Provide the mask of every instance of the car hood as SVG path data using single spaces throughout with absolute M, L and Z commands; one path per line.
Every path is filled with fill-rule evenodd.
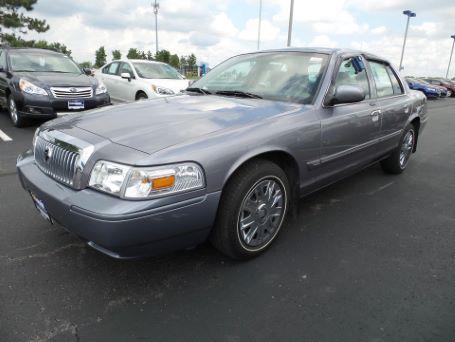
M 71 118 L 67 118 L 59 125 L 54 125 L 54 129 L 63 129 L 74 126 L 108 139 L 112 142 L 133 148 L 137 150 L 151 154 L 165 148 L 220 131 L 257 123 L 270 118 L 295 112 L 303 108 L 300 104 L 253 99 L 234 98 L 210 95 L 182 95 L 103 108 L 87 114 L 75 115 Z
M 46 72 L 16 72 L 15 75 L 19 78 L 23 78 L 33 83 L 38 86 L 46 88 L 49 87 L 84 87 L 93 86 L 97 84 L 96 78 L 81 74 L 60 73 Z

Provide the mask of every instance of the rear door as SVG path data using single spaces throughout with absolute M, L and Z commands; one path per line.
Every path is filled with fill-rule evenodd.
M 373 95 L 372 85 L 368 76 L 368 69 L 364 67 L 362 71 L 355 66 L 354 58 L 364 61 L 362 56 L 342 57 L 335 70 L 334 79 L 328 91 L 329 95 L 337 86 L 344 85 L 358 86 L 364 90 L 365 98 L 362 102 L 332 105 L 324 104 L 323 115 L 321 122 L 322 136 L 320 165 L 321 175 L 326 176 L 334 175 L 344 170 L 367 162 L 373 158 L 377 140 L 380 134 L 380 109 Z
M 393 68 L 387 62 L 379 60 L 368 60 L 377 93 L 378 103 L 381 109 L 382 116 L 381 125 L 381 142 L 380 147 L 385 152 L 394 148 L 398 145 L 402 132 L 412 109 L 412 100 L 406 96 L 402 82 Z

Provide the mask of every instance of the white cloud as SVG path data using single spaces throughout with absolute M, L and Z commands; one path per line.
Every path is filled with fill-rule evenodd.
M 376 27 L 372 29 L 371 28 L 371 33 L 376 34 L 374 35 L 379 35 L 383 34 L 387 32 L 387 28 L 384 26 L 380 26 Z
M 258 26 L 259 22 L 257 18 L 255 19 L 249 19 L 246 23 L 245 28 L 239 33 L 238 38 L 249 41 L 257 41 L 258 35 Z M 272 24 L 269 20 L 262 20 L 261 25 L 261 41 L 272 41 L 276 39 L 280 31 L 280 29 Z

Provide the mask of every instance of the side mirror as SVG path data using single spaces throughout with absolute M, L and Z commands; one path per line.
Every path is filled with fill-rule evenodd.
M 360 87 L 352 85 L 341 85 L 336 87 L 330 102 L 331 105 L 347 103 L 353 103 L 363 101 L 365 98 L 364 90 Z
M 128 72 L 125 72 L 121 73 L 121 78 L 126 79 L 129 81 L 131 81 L 131 77 L 132 78 L 130 73 Z
M 88 76 L 92 76 L 92 70 L 89 68 L 83 68 L 83 70 L 84 74 Z

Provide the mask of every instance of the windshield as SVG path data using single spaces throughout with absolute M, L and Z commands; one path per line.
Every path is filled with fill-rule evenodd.
M 53 72 L 68 73 L 81 74 L 81 71 L 75 62 L 65 55 L 35 52 L 16 51 L 12 51 L 9 53 L 11 66 L 13 71 L 45 72 Z
M 176 70 L 172 67 L 166 64 L 156 63 L 133 62 L 133 64 L 139 77 L 149 79 L 183 79 L 183 76 Z
M 307 104 L 312 103 L 318 89 L 328 61 L 328 55 L 313 53 L 291 52 L 272 52 L 242 55 L 232 58 L 221 64 L 212 70 L 204 77 L 193 84 L 191 88 L 199 88 L 211 93 L 235 91 L 253 94 L 266 99 L 297 102 Z

